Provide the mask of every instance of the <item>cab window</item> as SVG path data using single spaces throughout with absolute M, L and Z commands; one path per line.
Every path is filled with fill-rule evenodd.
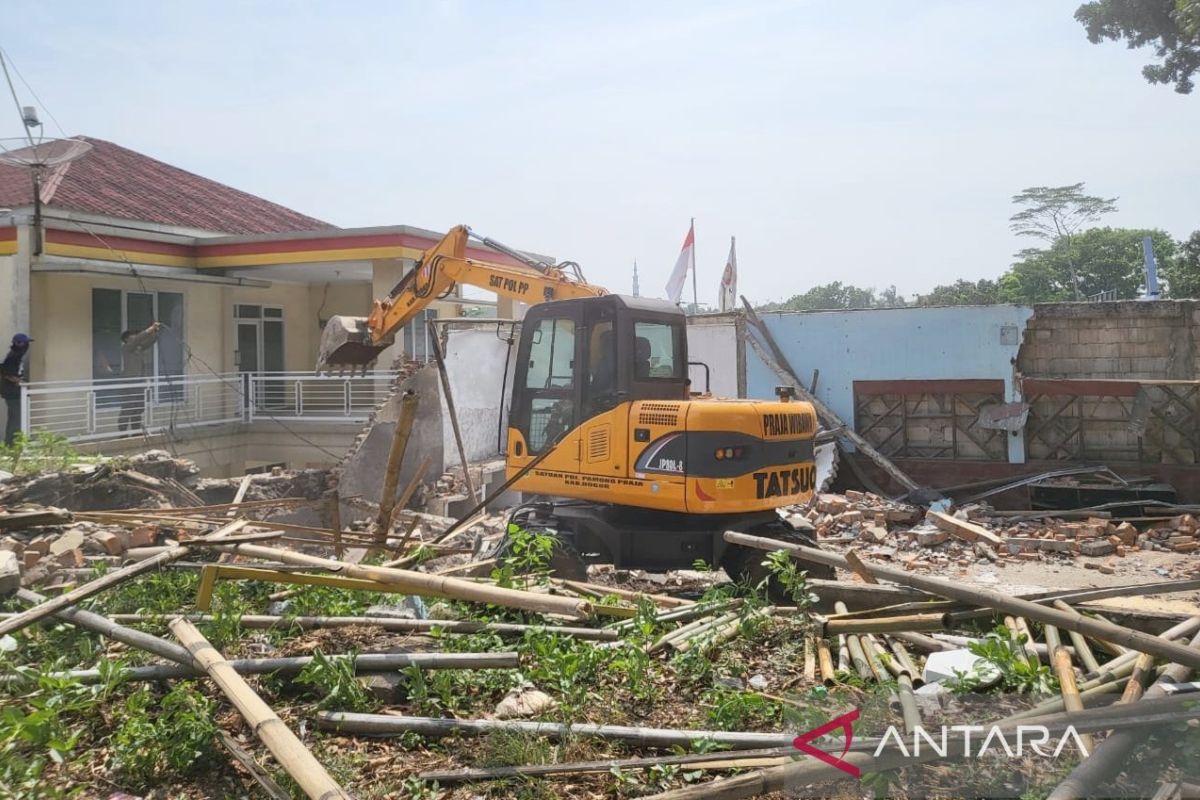
M 666 323 L 644 322 L 635 322 L 634 372 L 635 380 L 662 379 L 684 379 L 686 366 L 683 362 L 683 328 L 679 325 Z
M 574 385 L 575 327 L 573 320 L 563 319 L 541 319 L 533 334 L 530 347 L 526 386 L 532 389 L 567 388 Z

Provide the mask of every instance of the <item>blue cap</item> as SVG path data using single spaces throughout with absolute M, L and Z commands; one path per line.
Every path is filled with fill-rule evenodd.
M 19 346 L 26 345 L 33 341 L 26 333 L 18 333 L 13 336 L 12 341 L 12 346 Z

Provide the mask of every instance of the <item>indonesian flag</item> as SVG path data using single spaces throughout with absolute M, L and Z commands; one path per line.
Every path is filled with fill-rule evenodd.
M 733 310 L 736 302 L 737 266 L 735 248 L 735 237 L 731 237 L 731 246 L 720 284 L 719 295 L 719 307 L 722 312 Z
M 694 219 L 690 225 L 680 254 L 668 281 L 666 287 L 668 298 L 672 303 L 679 303 L 689 268 L 694 270 Z

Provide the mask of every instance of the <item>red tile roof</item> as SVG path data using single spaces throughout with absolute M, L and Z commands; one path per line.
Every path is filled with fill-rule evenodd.
M 90 143 L 92 148 L 87 154 L 69 163 L 49 169 L 43 188 L 43 197 L 49 208 L 61 208 L 132 220 L 193 228 L 232 235 L 275 233 L 336 228 L 330 224 L 173 166 L 104 140 L 87 137 L 75 137 Z M 27 169 L 0 164 L 0 208 L 32 205 L 32 183 Z

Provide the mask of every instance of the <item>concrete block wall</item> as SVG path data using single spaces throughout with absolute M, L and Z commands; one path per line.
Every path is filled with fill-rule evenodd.
M 1200 372 L 1200 355 L 1195 344 L 1200 326 L 1200 301 L 1176 301 L 1037 304 L 1026 328 L 1024 341 L 1018 356 L 1018 371 L 1026 377 L 1092 379 L 1195 379 Z

